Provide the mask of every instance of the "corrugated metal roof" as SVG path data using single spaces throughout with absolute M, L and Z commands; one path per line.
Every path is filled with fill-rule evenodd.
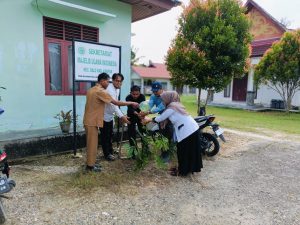
M 155 15 L 161 13 L 165 12 L 169 10 L 173 7 L 175 7 L 181 4 L 181 2 L 177 0 L 118 0 L 120 1 L 132 5 L 132 22 L 138 21 Z

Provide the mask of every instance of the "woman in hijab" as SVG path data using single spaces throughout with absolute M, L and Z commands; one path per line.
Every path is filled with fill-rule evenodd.
M 173 125 L 174 129 L 174 138 L 177 144 L 178 169 L 171 170 L 171 175 L 178 176 L 176 175 L 185 176 L 194 172 L 200 172 L 203 167 L 199 135 L 199 126 L 195 121 L 186 111 L 184 106 L 180 103 L 179 94 L 175 91 L 166 91 L 161 94 L 161 97 L 166 107 L 162 114 L 152 119 L 148 118 L 144 119 L 144 123 L 153 122 L 160 123 L 161 126 L 164 126 L 169 119 Z

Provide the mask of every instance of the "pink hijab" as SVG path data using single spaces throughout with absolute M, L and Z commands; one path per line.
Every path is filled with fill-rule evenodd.
M 177 112 L 183 115 L 188 115 L 185 108 L 180 102 L 180 98 L 177 92 L 175 91 L 164 91 L 160 96 L 164 103 L 166 107 L 166 109 L 172 109 Z M 162 129 L 166 126 L 167 122 L 167 120 L 163 121 L 162 120 L 161 125 L 160 123 Z
M 180 102 L 180 98 L 177 92 L 175 91 L 166 91 L 161 94 L 161 97 L 166 107 L 166 109 L 172 109 L 184 115 L 188 115 L 188 114 L 185 109 L 185 108 Z

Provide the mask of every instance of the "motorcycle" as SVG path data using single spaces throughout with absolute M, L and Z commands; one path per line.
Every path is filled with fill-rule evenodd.
M 207 115 L 209 116 L 199 116 L 194 118 L 198 125 L 199 125 L 201 136 L 201 141 L 204 142 L 205 149 L 203 153 L 209 157 L 211 157 L 215 155 L 219 152 L 220 146 L 219 142 L 217 138 L 219 138 L 224 142 L 226 142 L 224 135 L 223 136 L 224 131 L 218 124 L 213 122 L 215 120 L 215 116 L 211 115 Z M 213 131 L 213 135 L 212 133 L 204 132 L 204 128 L 206 128 L 207 127 L 211 127 Z
M 6 219 L 5 208 L 4 210 L 3 202 L 3 198 L 8 199 L 10 198 L 4 195 L 4 194 L 9 192 L 16 186 L 16 182 L 13 180 L 9 178 L 10 172 L 10 167 L 6 157 L 7 157 L 6 153 L 4 150 L 0 150 L 0 170 L 1 170 L 3 175 L 0 176 L 0 224 L 1 224 L 5 223 Z M 4 111 L 4 110 L 0 108 L 0 116 Z
M 209 157 L 211 157 L 215 155 L 219 152 L 220 146 L 219 142 L 217 138 L 219 137 L 223 142 L 226 142 L 225 138 L 223 134 L 224 132 L 217 123 L 213 123 L 214 119 L 215 121 L 215 116 L 211 115 L 207 115 L 209 116 L 199 116 L 194 118 L 197 123 L 199 126 L 201 135 L 200 136 L 201 141 L 203 145 L 204 150 L 204 154 Z M 156 123 L 148 123 L 146 126 L 148 131 L 152 131 L 152 136 L 159 132 L 159 125 Z M 207 127 L 211 127 L 214 133 L 215 134 L 207 133 L 209 132 L 204 132 L 203 129 Z

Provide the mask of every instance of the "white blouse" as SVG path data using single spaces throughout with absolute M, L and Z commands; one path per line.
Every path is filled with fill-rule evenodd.
M 172 109 L 166 109 L 162 114 L 155 118 L 156 123 L 157 122 L 161 122 L 165 120 L 165 119 L 169 119 L 172 123 L 173 124 L 176 137 L 177 141 L 179 142 L 181 141 L 199 129 L 199 127 L 195 120 L 189 115 L 184 115 Z

